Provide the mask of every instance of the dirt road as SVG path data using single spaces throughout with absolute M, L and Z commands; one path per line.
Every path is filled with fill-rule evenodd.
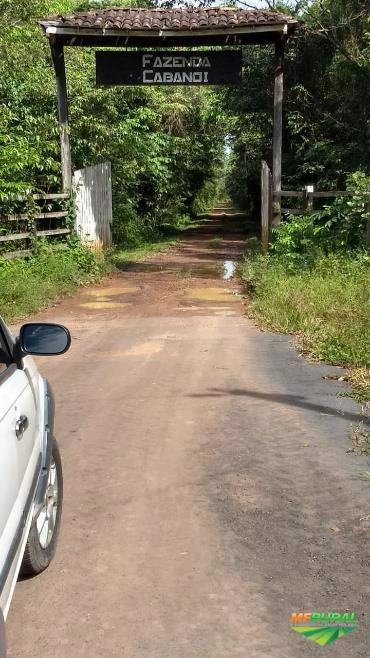
M 57 556 L 49 570 L 36 579 L 18 583 L 8 621 L 9 654 L 11 658 L 258 658 L 295 658 L 328 654 L 344 658 L 369 656 L 367 532 L 370 516 L 367 459 L 347 450 L 353 447 L 347 432 L 358 422 L 358 407 L 350 399 L 336 396 L 346 384 L 322 378 L 337 369 L 306 363 L 290 345 L 290 338 L 261 332 L 245 318 L 240 286 L 234 278 L 223 280 L 219 275 L 233 271 L 229 262 L 242 253 L 242 237 L 232 223 L 214 219 L 192 231 L 177 248 L 142 263 L 131 263 L 124 272 L 98 287 L 87 288 L 39 317 L 66 323 L 74 335 L 71 351 L 58 359 L 40 360 L 40 367 L 54 387 L 57 401 L 56 432 L 61 446 L 65 477 L 64 519 Z M 347 610 L 356 611 L 360 628 L 324 649 L 294 632 L 288 623 L 291 612 Z

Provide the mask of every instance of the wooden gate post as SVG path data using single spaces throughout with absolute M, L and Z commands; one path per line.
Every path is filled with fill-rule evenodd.
M 303 188 L 302 193 L 302 210 L 304 214 L 313 212 L 313 200 L 314 186 L 312 185 L 307 185 Z
M 268 245 L 270 240 L 271 220 L 271 175 L 270 170 L 266 162 L 262 160 L 261 175 L 261 249 L 263 254 L 267 254 L 268 250 Z
M 58 113 L 60 134 L 61 152 L 61 161 L 62 175 L 63 191 L 68 192 L 71 190 L 72 182 L 72 172 L 70 146 L 68 128 L 68 104 L 66 80 L 64 53 L 63 45 L 50 41 L 50 45 L 52 57 L 56 78 L 57 93 Z
M 285 41 L 284 36 L 280 36 L 277 40 L 275 46 L 275 61 L 274 84 L 274 108 L 273 131 L 273 165 L 272 170 L 273 192 L 281 192 L 282 155 L 282 117 L 283 95 L 283 76 L 284 54 L 284 47 Z M 272 225 L 277 228 L 280 225 L 281 215 L 281 200 L 279 196 L 273 196 L 273 212 Z

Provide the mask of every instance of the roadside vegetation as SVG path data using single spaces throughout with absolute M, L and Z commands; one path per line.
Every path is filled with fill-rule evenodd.
M 0 288 L 1 294 L 0 313 L 8 323 L 36 312 L 57 301 L 63 296 L 74 292 L 79 285 L 91 283 L 98 280 L 111 269 L 108 260 L 99 254 L 95 254 L 77 242 L 57 251 L 45 244 L 29 259 L 0 260 Z
M 355 389 L 353 395 L 361 402 L 370 398 L 370 252 L 366 247 L 365 233 L 366 221 L 370 221 L 370 214 L 367 210 L 367 189 L 370 189 L 370 179 L 362 176 L 354 182 L 356 195 L 348 200 L 341 199 L 322 211 L 303 216 L 289 216 L 280 229 L 276 230 L 269 255 L 263 256 L 256 252 L 256 246 L 253 242 L 247 250 L 245 262 L 241 270 L 243 280 L 253 297 L 248 311 L 262 326 L 279 332 L 296 334 L 298 343 L 303 353 L 330 363 L 348 367 L 350 380 Z
M 247 256 L 245 264 L 242 269 L 242 277 L 247 286 L 247 290 L 252 292 L 252 301 L 249 307 L 249 313 L 264 327 L 279 332 L 296 334 L 299 346 L 305 354 L 335 364 L 349 367 L 351 383 L 357 388 L 357 397 L 361 400 L 370 399 L 370 374 L 368 370 L 370 366 L 370 330 L 369 326 L 370 308 L 369 297 L 370 257 L 365 253 L 352 255 L 322 255 L 308 266 L 292 270 L 288 262 L 280 257 Z

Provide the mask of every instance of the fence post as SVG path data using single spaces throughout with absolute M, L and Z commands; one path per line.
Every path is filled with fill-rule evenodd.
M 313 211 L 313 200 L 314 186 L 312 185 L 308 185 L 306 186 L 307 196 L 307 212 L 310 213 Z
M 282 118 L 283 96 L 283 80 L 284 58 L 284 51 L 285 39 L 282 35 L 275 43 L 275 60 L 274 83 L 274 107 L 273 130 L 272 178 L 273 180 L 273 192 L 281 192 L 282 161 Z M 281 200 L 280 196 L 274 196 L 272 213 L 273 211 L 272 223 L 274 227 L 279 227 L 281 219 Z
M 37 223 L 35 218 L 34 217 L 32 222 L 33 238 L 34 240 L 33 247 L 34 252 L 37 248 Z
M 68 102 L 65 65 L 64 53 L 64 49 L 63 45 L 57 44 L 50 40 L 51 53 L 56 77 L 57 97 L 60 138 L 61 152 L 61 162 L 63 189 L 64 192 L 71 190 L 72 184 L 72 171 L 68 121 Z
M 266 162 L 262 160 L 261 175 L 261 249 L 263 254 L 268 253 L 268 246 L 270 237 L 271 221 L 271 175 L 270 170 Z
M 312 185 L 307 185 L 303 188 L 302 203 L 302 207 L 303 213 L 311 213 L 313 210 L 313 200 L 314 186 Z

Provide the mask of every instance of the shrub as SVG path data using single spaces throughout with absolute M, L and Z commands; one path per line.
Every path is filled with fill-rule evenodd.
M 355 172 L 348 177 L 346 189 L 354 195 L 347 197 L 339 197 L 330 205 L 326 205 L 320 210 L 304 216 L 291 215 L 282 223 L 281 227 L 273 231 L 274 241 L 271 247 L 273 253 L 283 258 L 290 267 L 305 266 L 311 266 L 316 260 L 320 253 L 328 254 L 334 252 L 344 253 L 365 246 L 366 223 L 370 220 L 370 208 L 369 204 L 370 180 L 363 172 Z

